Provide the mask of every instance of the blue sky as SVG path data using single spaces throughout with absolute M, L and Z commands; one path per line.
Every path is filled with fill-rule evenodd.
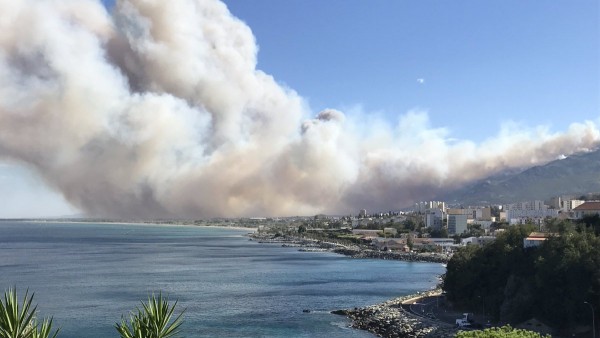
M 259 46 L 258 67 L 305 98 L 315 114 L 325 108 L 336 108 L 346 112 L 360 111 L 366 115 L 373 114 L 395 123 L 401 115 L 413 109 L 427 110 L 432 128 L 448 128 L 449 137 L 480 142 L 496 134 L 502 123 L 512 121 L 528 129 L 544 124 L 554 131 L 564 131 L 570 123 L 600 119 L 600 3 L 596 0 L 498 0 L 494 1 L 464 0 L 459 1 L 401 0 L 360 1 L 356 0 L 224 0 L 231 12 L 250 26 Z M 52 191 L 31 171 L 17 164 L 0 161 L 0 195 L 5 197 L 0 217 L 57 216 L 78 213 L 57 193 Z M 114 1 L 102 0 L 110 8 Z
M 258 67 L 307 98 L 314 112 L 328 107 L 345 110 L 359 105 L 367 113 L 378 112 L 394 123 L 399 115 L 416 108 L 428 111 L 432 127 L 448 127 L 451 137 L 480 141 L 496 133 L 501 123 L 508 120 L 532 127 L 544 124 L 557 131 L 564 130 L 569 123 L 598 118 L 600 111 L 600 4 L 594 0 L 560 1 L 423 1 L 293 0 L 287 1 L 265 0 L 256 1 L 226 0 L 230 11 L 250 26 L 259 44 Z

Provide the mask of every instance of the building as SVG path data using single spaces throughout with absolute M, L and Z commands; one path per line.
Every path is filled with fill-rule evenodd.
M 482 236 L 480 237 L 470 237 L 461 239 L 461 245 L 474 245 L 483 246 L 496 240 L 496 238 L 492 236 Z
M 569 212 L 573 209 L 581 205 L 586 202 L 583 200 L 577 200 L 573 199 L 573 200 L 564 201 L 563 206 L 563 211 L 568 212 Z
M 409 251 L 406 241 L 406 239 L 395 238 L 391 239 L 381 238 L 379 237 L 372 240 L 372 245 L 379 250 L 384 250 L 405 251 Z
M 544 203 L 543 201 L 539 200 L 531 200 L 533 201 L 528 201 L 510 204 L 503 206 L 503 210 L 507 211 L 514 210 L 544 210 L 548 208 Z
M 572 209 L 573 215 L 574 218 L 579 219 L 583 218 L 584 216 L 588 216 L 598 214 L 600 215 L 600 201 L 590 201 L 582 204 Z
M 431 209 L 426 212 L 425 217 L 425 226 L 434 229 L 438 230 L 442 228 L 443 222 L 443 214 L 442 210 L 435 208 L 437 209 Z
M 547 239 L 550 234 L 543 233 L 537 232 L 532 232 L 528 237 L 523 239 L 523 247 L 526 248 L 537 247 L 541 245 Z
M 449 214 L 448 217 L 448 233 L 451 235 L 461 234 L 467 231 L 467 215 L 463 214 Z
M 446 211 L 446 207 L 445 202 L 437 201 L 429 201 L 425 202 L 421 202 L 415 203 L 414 210 L 415 212 L 420 213 L 424 213 L 432 209 L 438 209 L 444 212 Z
M 447 211 L 448 214 L 460 214 L 467 215 L 468 219 L 479 220 L 491 220 L 491 207 L 481 207 L 479 208 L 459 208 L 461 209 L 453 208 L 448 208 Z
M 566 212 L 567 213 L 571 211 L 573 209 L 584 203 L 585 201 L 576 199 L 572 196 L 557 196 L 559 197 L 554 197 L 550 199 L 550 207 L 561 210 L 562 212 Z
M 507 211 L 507 220 L 511 225 L 516 224 L 522 224 L 530 222 L 541 224 L 543 223 L 543 220 L 549 217 L 552 218 L 558 217 L 559 210 L 553 209 L 541 209 L 537 210 L 519 209 L 513 209 Z

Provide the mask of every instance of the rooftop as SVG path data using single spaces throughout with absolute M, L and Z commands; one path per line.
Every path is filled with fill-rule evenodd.
M 573 209 L 575 211 L 597 210 L 600 210 L 600 201 L 589 201 L 591 202 L 586 202 L 580 205 Z

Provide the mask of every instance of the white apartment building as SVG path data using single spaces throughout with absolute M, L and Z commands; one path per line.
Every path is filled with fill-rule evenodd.
M 433 229 L 441 229 L 441 228 L 443 224 L 443 214 L 442 210 L 435 208 L 436 209 L 431 209 L 426 212 L 425 217 L 425 225 L 426 227 L 430 227 Z
M 448 214 L 460 214 L 467 215 L 468 219 L 477 220 L 491 220 L 491 211 L 490 207 L 484 207 L 480 208 L 459 208 L 461 209 L 453 208 L 448 208 L 447 211 Z
M 543 201 L 539 200 L 531 200 L 533 201 L 528 201 L 509 204 L 503 206 L 503 210 L 507 211 L 514 210 L 544 210 L 549 208 L 545 205 Z
M 439 209 L 443 212 L 447 211 L 446 210 L 446 207 L 445 202 L 437 201 L 427 201 L 425 202 L 419 202 L 415 203 L 414 210 L 416 212 L 420 213 L 424 213 L 432 209 Z
M 558 217 L 559 210 L 554 209 L 532 210 L 524 210 L 515 209 L 506 211 L 508 223 L 512 225 L 515 224 L 521 224 L 525 223 L 529 221 L 533 221 L 539 224 L 543 221 L 542 220 L 549 217 L 553 218 Z

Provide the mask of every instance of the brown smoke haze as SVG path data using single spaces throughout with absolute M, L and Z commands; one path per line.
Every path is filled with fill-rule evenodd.
M 349 213 L 364 207 L 373 210 L 395 209 L 508 168 L 527 167 L 598 146 L 600 131 L 593 121 L 572 124 L 565 132 L 553 133 L 543 128 L 532 130 L 507 125 L 495 136 L 479 144 L 468 141 L 448 141 L 447 130 L 430 128 L 426 112 L 415 111 L 404 114 L 395 125 L 329 109 L 315 115 L 298 93 L 277 83 L 275 79 L 256 68 L 257 46 L 250 27 L 231 15 L 224 4 L 215 0 L 118 0 L 113 13 L 108 13 L 99 1 L 79 0 L 0 0 L 0 158 L 20 162 L 34 169 L 50 187 L 62 193 L 68 202 L 92 216 L 141 217 L 191 217 Z

